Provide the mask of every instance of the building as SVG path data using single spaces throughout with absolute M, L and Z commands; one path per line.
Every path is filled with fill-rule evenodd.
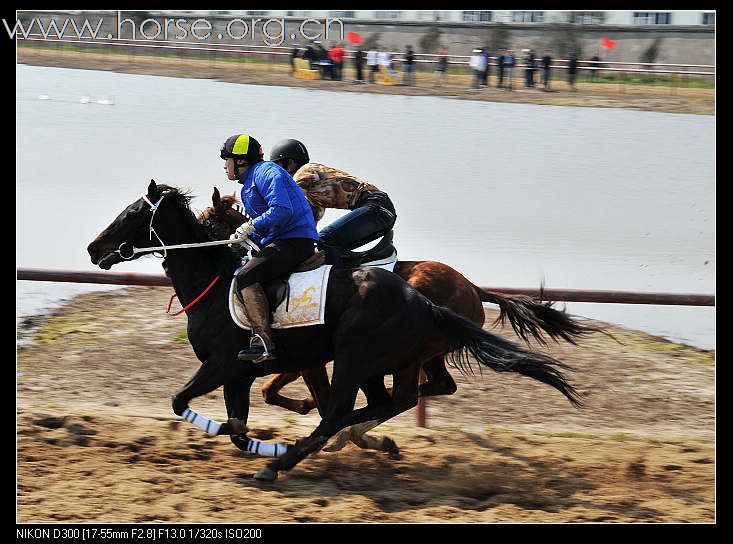
M 502 11 L 480 10 L 465 11 L 451 10 L 276 10 L 267 11 L 254 10 L 250 11 L 191 11 L 182 13 L 204 16 L 209 15 L 236 17 L 266 17 L 275 18 L 286 17 L 323 19 L 328 18 L 402 22 L 413 21 L 419 22 L 434 21 L 454 22 L 525 23 L 571 22 L 578 24 L 635 25 L 643 26 L 654 25 L 694 26 L 699 25 L 715 25 L 715 10 L 627 11 L 560 11 L 556 10 L 538 11 Z

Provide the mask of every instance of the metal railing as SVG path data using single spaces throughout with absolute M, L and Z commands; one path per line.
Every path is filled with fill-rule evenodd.
M 663 293 L 624 291 L 564 289 L 546 289 L 491 287 L 481 287 L 481 289 L 506 294 L 519 294 L 537 297 L 542 296 L 543 300 L 604 303 L 633 304 L 682 305 L 689 306 L 715 306 L 715 295 L 703 294 Z M 30 268 L 18 268 L 16 276 L 18 280 L 84 283 L 153 286 L 172 286 L 171 281 L 167 276 L 160 274 L 124 273 L 57 270 Z M 416 409 L 416 426 L 426 427 L 426 412 L 427 402 L 424 397 L 420 397 Z M 424 381 L 424 374 L 421 370 L 420 379 Z
M 18 41 L 41 42 L 47 45 L 58 43 L 97 47 L 102 49 L 127 48 L 131 50 L 148 50 L 166 52 L 203 52 L 209 54 L 219 53 L 266 57 L 272 60 L 279 57 L 285 59 L 292 55 L 293 46 L 244 45 L 235 43 L 215 44 L 204 42 L 157 40 L 145 41 L 119 38 L 112 40 L 97 40 L 80 38 L 46 38 L 31 35 Z M 593 71 L 616 72 L 657 75 L 682 75 L 715 76 L 715 65 L 658 63 L 615 61 L 595 61 L 578 59 L 577 71 Z M 414 53 L 416 64 L 437 64 L 442 54 Z M 470 55 L 457 55 L 449 54 L 446 61 L 449 65 L 469 67 Z M 554 59 L 551 68 L 567 70 L 569 59 Z M 403 52 L 389 52 L 393 61 L 400 63 L 404 61 Z M 514 57 L 517 61 L 513 68 L 526 68 L 522 58 Z M 346 50 L 345 58 L 353 61 L 356 51 Z M 497 66 L 497 56 L 490 56 L 489 61 L 492 68 Z M 620 66 L 639 66 L 648 68 L 624 68 Z M 538 71 L 540 69 L 538 56 Z
M 678 305 L 693 306 L 715 306 L 715 296 L 706 294 L 674 293 L 569 289 L 551 289 L 499 287 L 480 287 L 481 289 L 505 294 L 520 294 L 555 301 L 630 304 Z M 23 280 L 126 285 L 162 286 L 172 286 L 170 279 L 165 275 L 155 274 L 78 271 L 25 268 L 18 268 L 17 273 L 17 280 Z

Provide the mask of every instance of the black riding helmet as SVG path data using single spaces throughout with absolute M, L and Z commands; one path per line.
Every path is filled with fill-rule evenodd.
M 275 161 L 283 159 L 291 159 L 300 164 L 304 164 L 310 162 L 308 152 L 304 145 L 300 141 L 293 139 L 284 139 L 275 144 L 271 150 L 270 155 L 270 161 Z
M 239 167 L 236 160 L 244 160 L 247 165 L 252 165 L 263 160 L 263 151 L 261 146 L 256 139 L 246 134 L 238 134 L 228 137 L 220 149 L 220 157 L 223 159 L 234 158 L 234 171 L 235 175 L 239 176 Z

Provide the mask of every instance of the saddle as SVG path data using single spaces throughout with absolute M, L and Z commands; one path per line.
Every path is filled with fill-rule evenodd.
M 280 329 L 323 324 L 325 319 L 325 306 L 328 280 L 330 273 L 331 265 L 324 265 L 317 268 L 303 272 L 293 272 L 286 277 L 274 279 L 263 284 L 263 289 L 270 305 L 270 322 L 272 329 Z M 229 310 L 234 322 L 241 328 L 251 330 L 251 325 L 246 311 L 243 307 L 237 292 L 236 272 L 230 284 L 229 303 Z
M 268 281 L 262 284 L 263 289 L 270 305 L 271 313 L 289 296 L 289 284 L 288 280 L 290 273 L 288 275 Z M 324 265 L 326 260 L 324 251 L 318 251 L 304 261 L 291 271 L 291 273 L 312 271 Z
M 389 230 L 374 247 L 364 251 L 351 251 L 343 258 L 344 268 L 356 268 L 368 266 L 378 266 L 393 264 L 397 261 L 397 253 L 393 243 L 394 230 Z M 272 311 L 285 301 L 289 294 L 288 275 L 265 282 L 262 286 Z M 303 272 L 314 270 L 326 264 L 326 258 L 324 250 L 319 250 L 296 267 L 290 273 Z

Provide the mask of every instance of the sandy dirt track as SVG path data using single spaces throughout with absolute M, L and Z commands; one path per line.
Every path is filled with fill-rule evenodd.
M 568 376 L 582 393 L 587 407 L 576 411 L 555 389 L 523 377 L 486 371 L 465 377 L 452 370 L 460 388 L 454 396 L 429 399 L 427 430 L 415 427 L 414 411 L 401 415 L 371 433 L 392 436 L 402 450 L 398 456 L 346 446 L 341 452 L 319 452 L 269 485 L 250 478 L 268 459 L 239 451 L 224 437 L 210 437 L 171 413 L 169 396 L 193 374 L 199 364 L 184 338 L 185 318 L 164 315 L 171 288 L 133 287 L 78 296 L 48 316 L 28 319 L 19 327 L 17 361 L 17 521 L 112 522 L 698 522 L 715 522 L 715 353 L 675 344 L 638 332 L 609 328 L 622 344 L 596 334 L 579 345 L 550 345 L 546 351 L 575 368 Z M 310 432 L 318 422 L 317 415 L 300 416 L 262 403 L 257 379 L 252 394 L 251 437 L 288 443 Z M 192 403 L 194 410 L 219 420 L 227 417 L 220 390 Z M 302 381 L 283 390 L 293 396 L 305 396 Z M 487 329 L 497 313 L 487 305 Z M 492 331 L 516 339 L 510 332 L 499 327 Z

